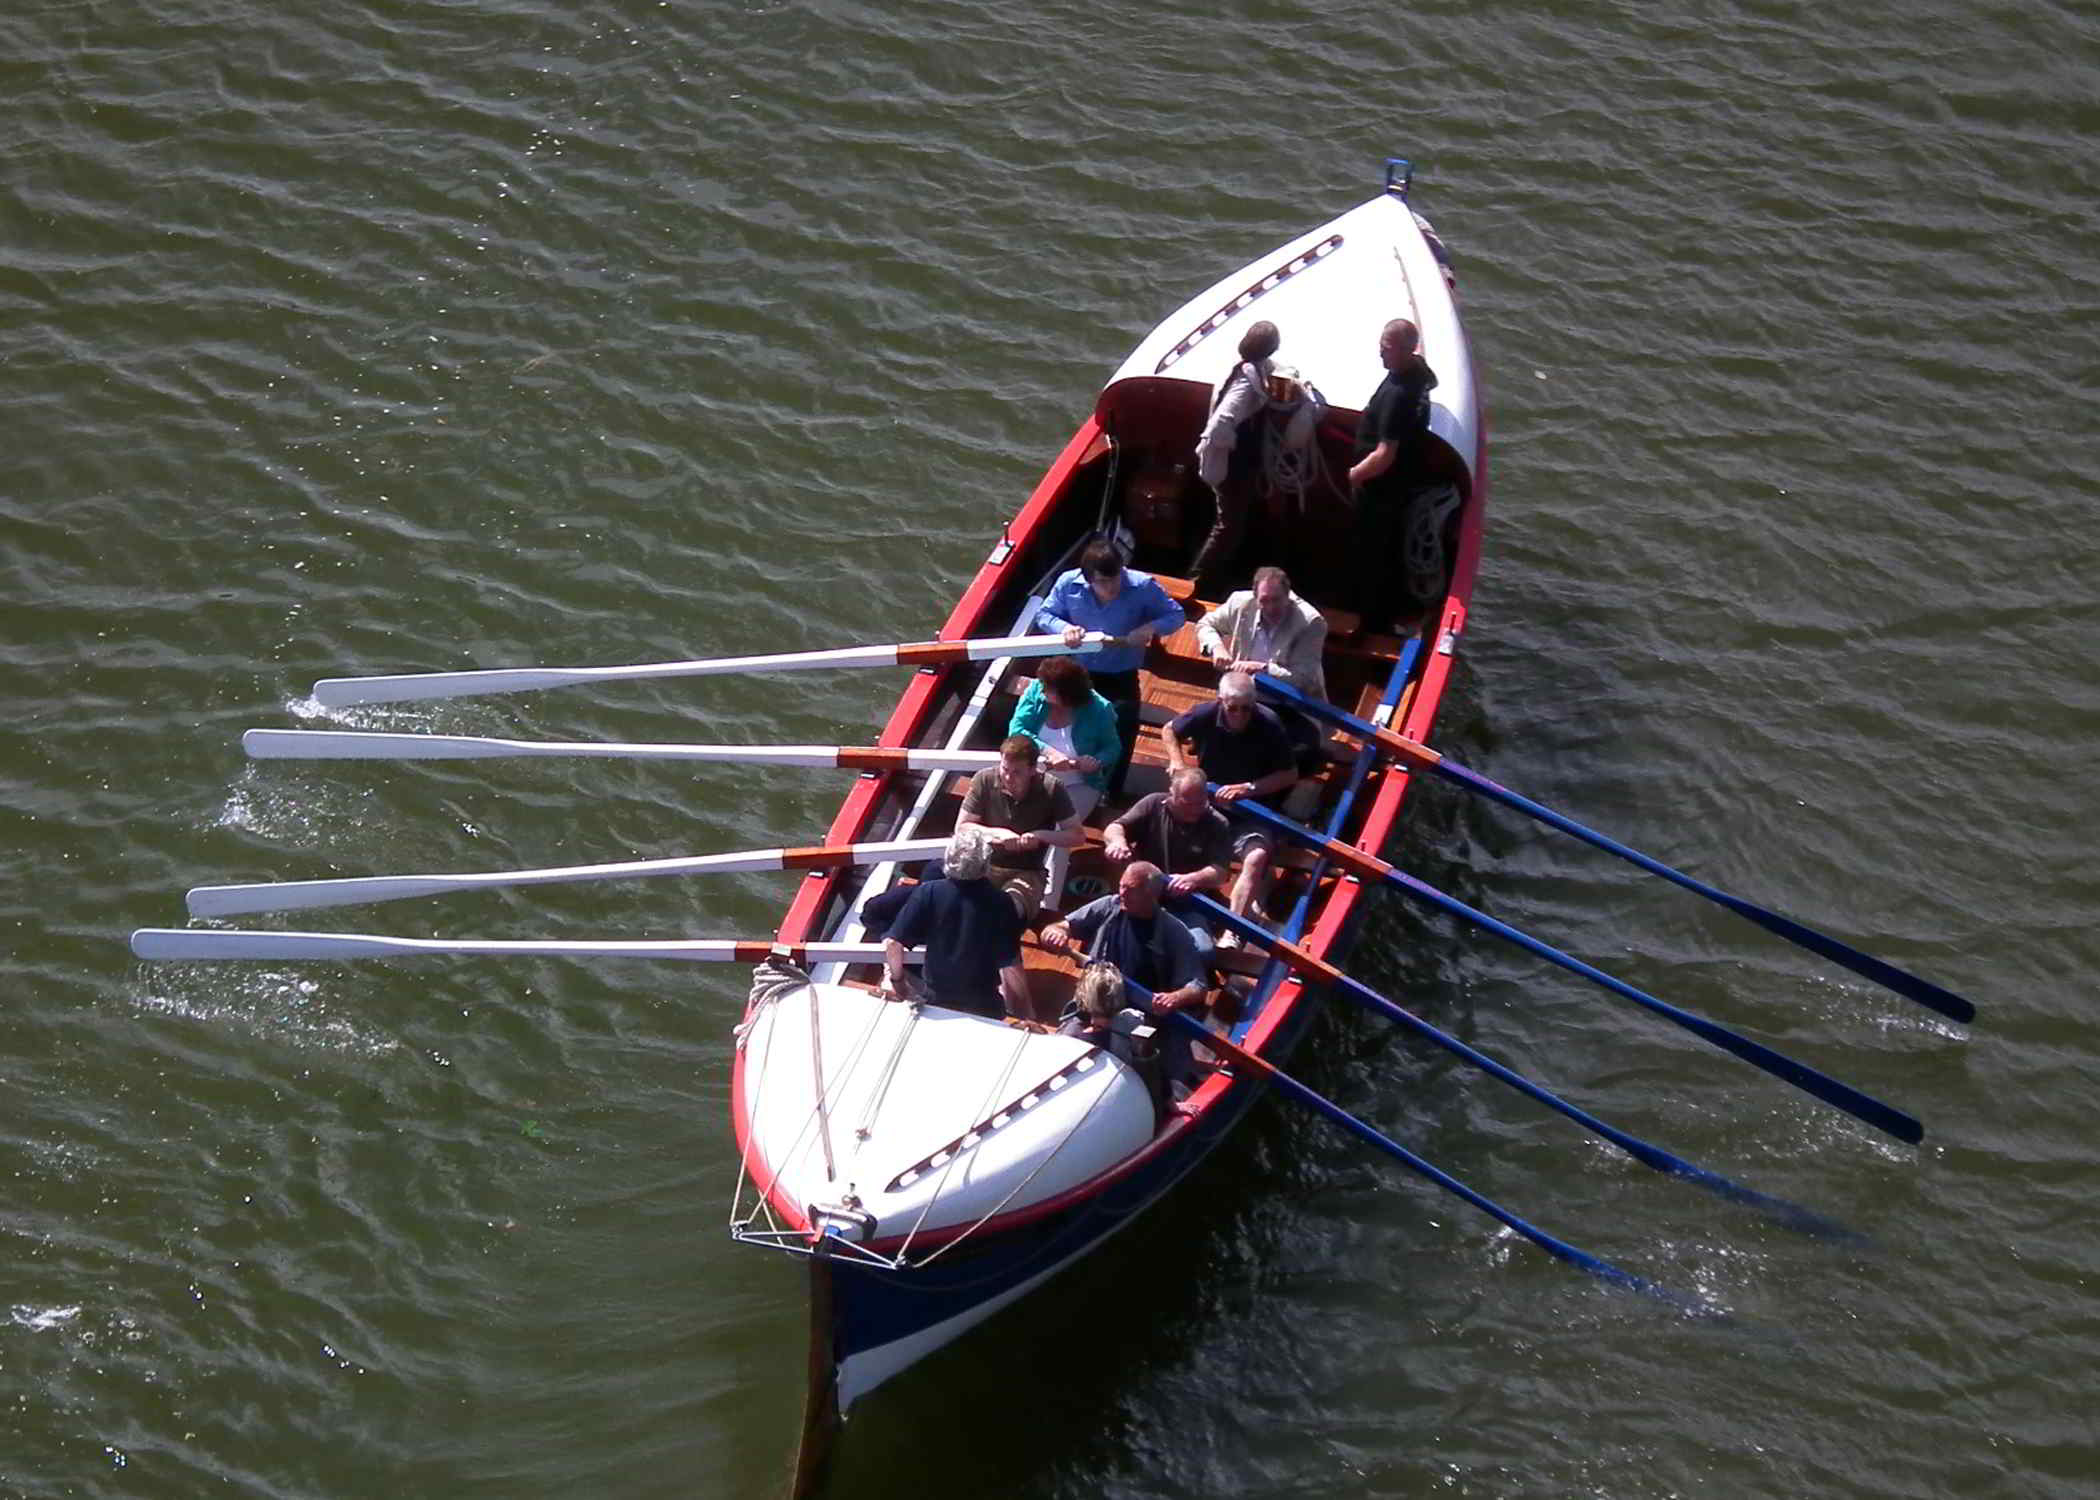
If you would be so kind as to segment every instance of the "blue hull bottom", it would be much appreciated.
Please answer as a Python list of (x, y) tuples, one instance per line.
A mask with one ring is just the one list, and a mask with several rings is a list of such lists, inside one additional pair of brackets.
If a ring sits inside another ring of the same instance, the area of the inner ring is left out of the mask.
[[(832, 1255), (816, 1271), (829, 1284), (814, 1306), (813, 1364), (835, 1371), (837, 1408), (841, 1413), (881, 1383), (973, 1327), (1057, 1271), (1073, 1263), (1127, 1225), (1191, 1171), (1232, 1131), (1266, 1087), (1257, 1079), (1242, 1079), (1169, 1147), (1133, 1174), (1060, 1214), (997, 1237), (968, 1239), (926, 1264), (894, 1270)], [(1304, 994), (1264, 1054), (1281, 1060), (1290, 1054), (1319, 1013), (1320, 996)]]

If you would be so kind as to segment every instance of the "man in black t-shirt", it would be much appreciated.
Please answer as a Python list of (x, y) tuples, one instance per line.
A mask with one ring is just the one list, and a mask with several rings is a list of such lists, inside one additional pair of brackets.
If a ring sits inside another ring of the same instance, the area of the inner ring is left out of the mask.
[(1406, 533), (1410, 497), (1420, 484), (1420, 463), (1429, 432), (1430, 392), (1437, 384), (1436, 376), (1418, 352), (1419, 330), (1409, 319), (1393, 319), (1380, 331), (1379, 354), (1387, 375), (1364, 408), (1356, 436), (1356, 459), (1349, 471), (1349, 483), (1357, 501), (1357, 519), (1351, 547), (1360, 569), (1358, 604), (1367, 624), (1389, 624), (1395, 615), (1415, 612), (1428, 601), (1414, 598), (1405, 585), (1400, 546)]
[(1147, 795), (1104, 829), (1104, 852), (1110, 863), (1123, 866), (1134, 859), (1158, 866), (1167, 876), (1164, 907), (1188, 926), (1197, 943), (1199, 960), (1209, 965), (1214, 944), (1204, 915), (1193, 899), (1198, 893), (1215, 897), (1225, 891), (1233, 857), (1233, 833), (1227, 818), (1213, 806), (1203, 770), (1188, 768), (1170, 773), (1168, 791)]
[(1167, 726), (1165, 740), (1171, 774), (1198, 765), (1207, 779), (1217, 784), (1216, 799), (1223, 805), (1234, 836), (1233, 853), (1243, 860), (1228, 905), (1238, 914), (1255, 918), (1268, 878), (1273, 841), (1253, 820), (1235, 816), (1231, 804), (1244, 798), (1273, 799), (1288, 791), (1298, 779), (1296, 748), (1282, 723), (1272, 711), (1256, 702), (1255, 681), (1245, 672), (1229, 671), (1219, 681), (1216, 700), (1182, 714)]

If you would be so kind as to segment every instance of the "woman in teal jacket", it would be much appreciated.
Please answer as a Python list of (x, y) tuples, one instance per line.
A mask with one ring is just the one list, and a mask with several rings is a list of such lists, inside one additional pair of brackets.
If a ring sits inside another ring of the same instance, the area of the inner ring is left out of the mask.
[(1121, 750), (1114, 707), (1094, 689), (1086, 669), (1068, 656), (1048, 658), (1017, 704), (1008, 733), (1027, 736), (1043, 748), (1043, 769), (1059, 776), (1083, 819), (1098, 801)]

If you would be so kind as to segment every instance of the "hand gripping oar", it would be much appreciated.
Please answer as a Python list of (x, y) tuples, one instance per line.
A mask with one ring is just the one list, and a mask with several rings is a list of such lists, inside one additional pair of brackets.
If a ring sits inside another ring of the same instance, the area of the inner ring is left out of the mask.
[[(784, 946), (761, 940), (575, 940), (410, 939), (375, 934), (144, 928), (131, 933), (132, 953), (145, 960), (329, 960), (439, 955), (665, 959), (698, 962), (757, 963), (778, 952), (799, 966), (828, 962), (873, 963), (883, 961), (882, 943), (814, 943)], [(919, 954), (907, 954), (907, 962), (918, 962)]]
[(314, 684), (313, 698), (328, 706), (503, 693), (572, 685), (759, 672), (898, 665), (926, 666), (1003, 657), (1040, 657), (1098, 652), (1109, 638), (1093, 631), (1077, 647), (1067, 646), (1061, 636), (1033, 636), (861, 646), (807, 652), (603, 667), (502, 669), (325, 679)]
[(1923, 1126), (1913, 1117), (1812, 1068), (1722, 1026), (1660, 1000), (1459, 901), (1402, 872), (1385, 861), (1341, 841), (1325, 837), (1247, 798), (1233, 804), (1235, 809), (1283, 835), (1311, 847), (1361, 878), (1380, 881), (1489, 931), (1557, 965), (1582, 976), (1664, 1018), (1762, 1070), (1909, 1144), (1922, 1140)]
[(1417, 769), (1425, 770), (1546, 823), (1728, 909), (1780, 937), (1956, 1021), (1970, 1022), (1976, 1014), (1975, 1006), (1965, 998), (1807, 926), (1747, 900), (1729, 894), (1631, 848), (1444, 758), (1439, 752), (1303, 693), (1263, 673), (1256, 678), (1259, 688), (1281, 701), (1367, 740)]
[(1236, 1071), (1261, 1078), (1444, 1189), (1468, 1202), (1559, 1259), (1614, 1285), (1660, 1298), (1688, 1312), (1711, 1317), (1713, 1311), (1591, 1255), (1535, 1227), (1444, 1172), (1270, 1062), (1246, 1050), (1180, 1011), (1166, 1012), (1163, 1019), (1227, 1060)]
[(947, 839), (914, 839), (838, 846), (755, 850), (679, 858), (488, 873), (404, 875), (199, 887), (187, 892), (187, 906), (192, 916), (209, 917), (255, 912), (359, 904), (491, 888), (712, 873), (828, 869), (936, 856), (946, 848)]
[(1552, 1093), (1402, 1007), (1303, 948), (1234, 913), (1200, 892), (1195, 899), (1215, 924), (1265, 948), (1303, 978), (1334, 987), (1365, 1008), (1403, 1026), (1588, 1129), (1648, 1168), (1689, 1181), (1726, 1199), (1764, 1211), (1791, 1229), (1821, 1238), (1864, 1239), (1855, 1232), (1797, 1204), (1752, 1190), (1618, 1129)]
[(931, 750), (896, 747), (850, 747), (807, 745), (717, 745), (653, 743), (526, 741), (486, 737), (409, 733), (260, 729), (245, 731), (241, 742), (247, 755), (256, 759), (378, 759), (409, 760), (559, 757), (659, 759), (746, 765), (832, 767), (865, 771), (975, 771), (999, 764), (997, 751)]

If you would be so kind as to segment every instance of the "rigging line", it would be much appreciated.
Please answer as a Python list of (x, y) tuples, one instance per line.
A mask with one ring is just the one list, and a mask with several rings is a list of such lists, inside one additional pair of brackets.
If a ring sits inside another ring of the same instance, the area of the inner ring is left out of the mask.
[[(993, 1080), (978, 1108), (969, 1118), (973, 1120), (984, 1119), (1003, 1095), (1008, 1082), (1016, 1069), (1022, 1052), (1035, 1034), (1026, 1030), (1018, 1030), (1019, 1041), (998, 1077)], [(901, 1262), (913, 1240), (940, 1199), (949, 1177), (967, 1152), (962, 1149), (951, 1154), (921, 1211), (895, 1252), (896, 1258)]]
[(856, 1133), (857, 1138), (864, 1140), (872, 1136), (876, 1120), (886, 1101), (887, 1094), (899, 1069), (904, 1052), (922, 1012), (922, 1007), (914, 1004), (905, 1026), (899, 1030), (898, 1037), (875, 1089), (867, 1111)]
[[(843, 1066), (835, 1076), (841, 1078), (849, 1078), (873, 1035), (888, 1012), (889, 1001), (868, 1007), (868, 1022), (857, 1039)], [(803, 1147), (820, 1115), (828, 1105), (826, 1094), (820, 1089), (817, 1101), (795, 1136), (777, 1158), (783, 1164), (790, 1162)], [(813, 994), (815, 986), (811, 981)]]
[[(884, 1006), (878, 1005), (870, 1008), (869, 1021), (848, 1056), (842, 1074), (848, 1077), (887, 1012)], [(815, 1118), (814, 1109), (799, 1131), (777, 1158), (782, 1163), (790, 1162), (806, 1140)], [(777, 1231), (779, 1226), (766, 1195), (761, 1194), (759, 1200), (769, 1226)], [(737, 1202), (733, 1204), (732, 1215), (741, 1207), (742, 1184), (750, 1163), (747, 1155), (740, 1167)], [(766, 1052), (760, 1063), (762, 1085), (764, 1067), (769, 1059), (776, 1028), (769, 1026), (766, 1033)], [(758, 1093), (755, 1089), (747, 1115), (754, 1122), (758, 1116)], [(785, 987), (781, 996), (765, 1003), (777, 1004), (793, 987)], [(804, 983), (813, 987), (813, 982), (805, 979)], [(775, 1177), (781, 1175), (776, 1168)]]
[(836, 1182), (836, 1167), (830, 1136), (827, 1088), (823, 1067), (821, 1041), (822, 1023), (820, 995), (812, 984), (809, 988), (810, 1016), (810, 1051), (815, 1096), (814, 1113), (819, 1141), (824, 1159), (827, 1182)]
[[(779, 1226), (773, 1215), (766, 1194), (757, 1194), (757, 1206), (749, 1217), (739, 1220), (744, 1188), (749, 1176), (749, 1152), (747, 1148), (739, 1152), (739, 1171), (732, 1203), (730, 1222), (732, 1228), (747, 1225), (763, 1213), (770, 1230), (777, 1231)], [(758, 1070), (757, 1081), (750, 1097), (748, 1119), (756, 1119), (774, 1035), (774, 1028), (768, 1025)], [(745, 1048), (751, 1029), (756, 1027), (764, 1010), (778, 1003), (778, 993), (763, 1000), (758, 1007), (736, 1030), (738, 1049)]]
[[(1073, 1123), (1064, 1136), (1002, 1199), (981, 1217), (950, 1240), (934, 1249), (919, 1262), (915, 1263), (915, 1268), (924, 1267), (973, 1234), (992, 1218), (996, 1216), (1045, 1169), (1077, 1134), (1111, 1090), (1104, 1088), (1098, 1090), (1078, 1120)], [(1116, 1061), (1105, 1049), (1100, 1049), (1101, 1062), (1113, 1072)], [(905, 1247), (900, 1247), (898, 1256), (901, 1261)]]

